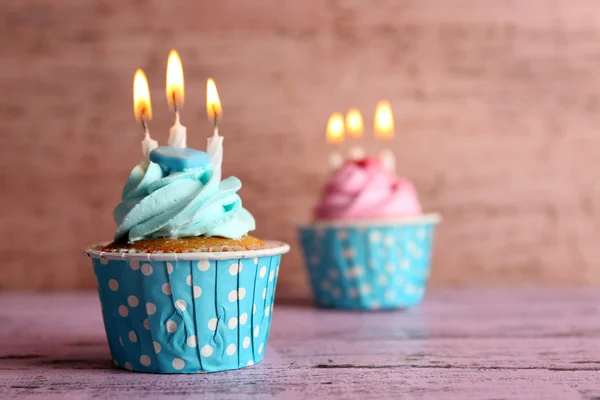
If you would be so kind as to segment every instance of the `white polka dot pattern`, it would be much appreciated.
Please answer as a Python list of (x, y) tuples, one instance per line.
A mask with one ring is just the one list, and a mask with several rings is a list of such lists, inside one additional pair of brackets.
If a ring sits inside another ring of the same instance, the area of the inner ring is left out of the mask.
[(215, 331), (217, 327), (218, 319), (216, 318), (211, 318), (208, 322), (208, 324), (207, 325), (209, 330), (214, 331)]
[[(279, 257), (262, 257), (227, 261), (188, 261), (180, 260), (176, 262), (144, 261), (137, 262), (117, 260), (95, 269), (103, 304), (115, 304), (103, 309), (107, 323), (107, 334), (114, 350), (113, 359), (118, 366), (136, 371), (194, 373), (240, 368), (261, 360), (264, 353), (272, 313), (273, 297), (279, 266)], [(101, 265), (99, 260), (94, 260), (95, 265)]]
[(338, 307), (346, 309), (371, 309), (409, 307), (415, 305), (422, 299), (429, 275), (429, 266), (434, 224), (426, 222), (398, 225), (329, 227), (320, 231), (316, 228), (305, 228), (300, 231), (300, 240), (306, 256), (308, 270), (317, 304), (326, 307)]
[(173, 333), (177, 330), (178, 326), (176, 322), (171, 320), (168, 320), (165, 325), (167, 332), (172, 333)]
[(160, 353), (162, 349), (162, 347), (159, 342), (154, 341), (153, 344), (154, 350), (156, 354)]
[(143, 264), (141, 268), (142, 272), (145, 276), (150, 276), (153, 272), (153, 268), (150, 264), (146, 263), (147, 264)]
[(127, 301), (130, 307), (137, 307), (139, 303), (137, 296), (131, 295), (129, 297), (128, 295)]
[(384, 245), (388, 247), (391, 247), (395, 245), (395, 240), (393, 236), (386, 236), (384, 239)]
[(119, 287), (118, 281), (115, 279), (110, 279), (108, 283), (109, 288), (113, 291), (117, 291)]
[(151, 360), (149, 356), (147, 355), (142, 355), (140, 358), (140, 363), (144, 366), (150, 366), (151, 362)]
[(197, 265), (199, 270), (203, 272), (209, 271), (208, 270), (210, 266), (210, 262), (207, 260), (200, 260)]
[(359, 292), (365, 295), (370, 295), (372, 291), (371, 286), (367, 283), (363, 283), (360, 288)]
[(120, 316), (123, 317), (127, 317), (129, 313), (129, 309), (124, 305), (120, 305), (118, 311)]
[(186, 342), (188, 346), (193, 348), (197, 347), (197, 337), (195, 336), (191, 336), (187, 338)]
[(208, 357), (212, 356), (213, 352), (213, 350), (212, 346), (208, 345), (202, 346), (201, 353), (203, 357)]
[(230, 302), (234, 302), (237, 301), (238, 297), (238, 293), (237, 290), (232, 290), (229, 292), (228, 299)]
[(227, 347), (226, 351), (227, 355), (232, 356), (236, 351), (236, 345), (234, 344), (229, 344)]
[(146, 303), (146, 311), (148, 315), (154, 315), (156, 312), (156, 306), (152, 303)]
[(240, 263), (233, 263), (229, 268), (229, 273), (232, 275), (237, 275), (242, 269), (242, 264)]
[(201, 287), (197, 286), (193, 286), (193, 296), (194, 298), (198, 298), (202, 295), (202, 291)]
[(172, 361), (172, 365), (175, 370), (182, 370), (185, 366), (185, 361), (180, 358), (176, 358)]
[(185, 300), (180, 299), (175, 302), (175, 306), (178, 310), (182, 312), (186, 310), (187, 306), (187, 304)]
[(170, 296), (172, 294), (171, 287), (169, 283), (164, 283), (161, 289), (164, 294)]

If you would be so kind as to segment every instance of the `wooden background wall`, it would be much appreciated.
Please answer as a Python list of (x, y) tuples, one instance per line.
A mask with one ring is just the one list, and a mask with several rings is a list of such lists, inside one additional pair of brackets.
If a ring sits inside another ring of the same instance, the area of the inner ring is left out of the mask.
[[(186, 106), (181, 117), (188, 128), (190, 146), (203, 148), (211, 129), (204, 112), (206, 77), (215, 77), (224, 106), (225, 172), (243, 179), (243, 201), (258, 219), (260, 236), (295, 242), (295, 224), (308, 220), (311, 208), (327, 175), (327, 147), (324, 142), (324, 127), (330, 112), (356, 107), (362, 109), (370, 127), (376, 101), (387, 98), (395, 110), (397, 135), (393, 143), (403, 173), (414, 180), (426, 209), (438, 211), (446, 218), (438, 230), (433, 285), (600, 284), (600, 234), (598, 182), (600, 146), (600, 8), (597, 0), (341, 0), (179, 1), (145, 0), (131, 1), (3, 0), (0, 5), (0, 216), (1, 288), (32, 289), (90, 288), (95, 285), (88, 260), (80, 252), (87, 244), (110, 238), (114, 228), (110, 215), (129, 170), (140, 158), (141, 133), (132, 116), (131, 89), (134, 69), (144, 67), (150, 81), (155, 119), (150, 126), (155, 138), (165, 144), (172, 117), (167, 110), (164, 89), (166, 57), (172, 46), (182, 54), (186, 79)], [(306, 288), (298, 247), (285, 259), (280, 291)], [(378, 150), (375, 141), (366, 141), (372, 151)]]

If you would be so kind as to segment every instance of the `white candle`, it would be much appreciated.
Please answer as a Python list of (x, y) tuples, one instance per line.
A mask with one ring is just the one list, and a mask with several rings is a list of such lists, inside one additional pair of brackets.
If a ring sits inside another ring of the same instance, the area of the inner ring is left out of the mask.
[(214, 135), (208, 138), (207, 143), (207, 152), (211, 159), (214, 166), (214, 171), (213, 176), (218, 180), (220, 180), (222, 175), (223, 146), (223, 137), (218, 135), (218, 128), (215, 126)]
[(396, 173), (396, 160), (394, 154), (388, 149), (383, 149), (380, 155), (380, 160), (383, 166), (388, 170), (393, 173)]
[(221, 104), (214, 80), (209, 78), (207, 81), (207, 114), (209, 119), (213, 122), (214, 130), (213, 136), (207, 139), (207, 152), (211, 159), (214, 166), (214, 171), (213, 176), (220, 181), (222, 174), (223, 148), (223, 137), (219, 135), (218, 125), (222, 112)]
[(184, 94), (184, 83), (183, 70), (181, 60), (178, 54), (175, 50), (171, 50), (168, 58), (167, 67), (166, 93), (169, 106), (175, 113), (175, 124), (170, 128), (168, 144), (173, 147), (183, 148), (187, 148), (187, 128), (180, 123), (179, 109), (183, 106), (185, 97)]
[[(378, 103), (375, 114), (375, 122), (374, 127), (376, 136), (384, 142), (390, 141), (394, 135), (394, 120), (390, 104), (384, 100)], [(393, 152), (388, 148), (384, 148), (380, 154), (380, 160), (385, 168), (394, 174), (396, 171), (396, 160)]]
[[(351, 109), (346, 113), (345, 124), (346, 130), (351, 139), (352, 140), (359, 141), (362, 135), (363, 131), (363, 120), (362, 115), (358, 109)], [(360, 160), (364, 159), (366, 155), (364, 149), (358, 144), (353, 144), (349, 151), (349, 158), (352, 160)]]
[(145, 161), (149, 161), (149, 156), (151, 151), (158, 147), (158, 142), (151, 138), (148, 128), (148, 121), (152, 119), (152, 110), (148, 83), (145, 75), (141, 69), (138, 69), (134, 76), (133, 96), (134, 100), (134, 114), (137, 121), (141, 123), (144, 133), (144, 138), (141, 142), (142, 151)]
[(364, 159), (366, 156), (366, 154), (364, 150), (361, 146), (355, 145), (350, 148), (349, 153), (349, 158), (356, 161)]
[(342, 155), (338, 152), (332, 152), (329, 157), (329, 162), (330, 168), (333, 172), (339, 168), (343, 165), (343, 160), (344, 162)]
[(185, 126), (181, 125), (180, 121), (179, 114), (176, 114), (175, 124), (170, 128), (169, 135), (168, 145), (173, 147), (186, 148), (187, 146), (187, 129)]
[[(333, 145), (338, 146), (343, 143), (345, 134), (344, 129), (344, 120), (343, 116), (339, 113), (333, 113), (330, 117), (328, 121), (326, 133), (326, 138), (328, 142)], [(331, 152), (329, 156), (329, 164), (332, 171), (336, 170), (342, 166), (344, 160), (337, 149)]]
[(150, 137), (150, 133), (146, 132), (144, 138), (141, 142), (142, 150), (144, 157), (145, 161), (149, 161), (149, 156), (151, 151), (158, 147), (158, 142)]

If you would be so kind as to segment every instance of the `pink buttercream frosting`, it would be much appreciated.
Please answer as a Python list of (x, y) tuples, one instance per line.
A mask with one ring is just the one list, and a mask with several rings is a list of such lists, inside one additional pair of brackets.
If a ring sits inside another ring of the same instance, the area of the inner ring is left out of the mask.
[(368, 158), (357, 162), (348, 162), (338, 169), (332, 179), (325, 187), (320, 201), (315, 210), (315, 220), (352, 220), (401, 218), (417, 216), (421, 215), (422, 211), (416, 192), (411, 182), (404, 178), (398, 177), (386, 170), (377, 159)]

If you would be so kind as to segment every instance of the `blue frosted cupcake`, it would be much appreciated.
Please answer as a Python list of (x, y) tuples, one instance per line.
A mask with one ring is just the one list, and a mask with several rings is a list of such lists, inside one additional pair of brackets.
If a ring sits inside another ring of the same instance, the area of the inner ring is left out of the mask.
[(252, 365), (262, 360), (267, 342), (281, 257), (290, 247), (283, 242), (263, 241), (247, 235), (255, 228), (254, 217), (243, 208), (237, 192), (242, 182), (233, 177), (222, 180), (206, 154), (192, 149), (159, 148), (151, 152), (150, 159), (134, 168), (123, 190), (122, 200), (115, 209), (114, 217), (118, 226), (113, 243), (94, 246), (86, 250), (94, 265), (108, 342), (115, 366), (134, 371), (160, 373), (192, 373), (230, 370)]
[(423, 214), (414, 188), (408, 180), (397, 177), (384, 169), (376, 159), (366, 159), (359, 162), (349, 161), (337, 171), (330, 183), (326, 186), (320, 202), (315, 211), (315, 223), (299, 228), (300, 240), (303, 250), (316, 305), (327, 307), (368, 310), (410, 307), (420, 302), (424, 295), (428, 280), (434, 229), (440, 218), (437, 214)]

